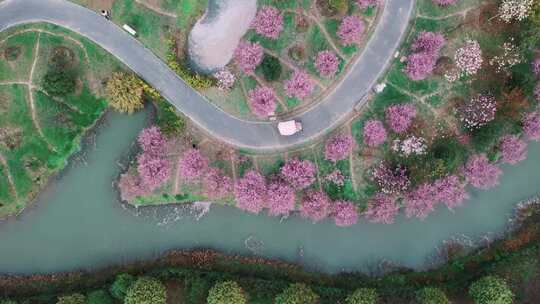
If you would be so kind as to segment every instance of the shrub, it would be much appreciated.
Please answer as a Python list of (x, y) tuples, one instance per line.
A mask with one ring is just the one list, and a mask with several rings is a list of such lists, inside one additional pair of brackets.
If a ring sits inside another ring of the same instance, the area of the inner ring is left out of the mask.
[(104, 290), (98, 290), (90, 293), (87, 298), (87, 304), (113, 304), (113, 300), (108, 293)]
[(169, 50), (166, 56), (167, 65), (192, 88), (201, 90), (209, 88), (213, 86), (215, 82), (213, 78), (201, 75), (194, 72), (184, 63), (179, 60), (176, 55), (177, 52), (176, 47), (176, 42), (171, 39), (166, 42), (169, 46)]
[(469, 294), (473, 299), (476, 304), (509, 304), (513, 303), (514, 295), (504, 280), (496, 276), (485, 276), (471, 285), (469, 289)]
[(65, 96), (74, 92), (75, 92), (77, 74), (73, 69), (69, 68), (66, 65), (57, 63), (49, 66), (49, 67), (43, 79), (42, 84), (43, 89), (49, 94), (55, 96)]
[(109, 100), (109, 104), (117, 111), (130, 114), (140, 109), (144, 106), (143, 104), (144, 82), (135, 75), (131, 74), (116, 72), (112, 76), (107, 83), (106, 90)]
[(135, 281), (135, 279), (132, 275), (128, 274), (120, 274), (116, 276), (115, 280), (111, 286), (109, 290), (110, 293), (115, 299), (123, 301), (124, 297), (125, 297), (128, 290), (132, 285)]
[(182, 114), (178, 113), (177, 112), (174, 107), (163, 100), (160, 100), (155, 103), (157, 107), (157, 114), (156, 123), (164, 134), (168, 136), (179, 135), (183, 133), (186, 124), (185, 119)]
[(378, 295), (375, 289), (367, 288), (360, 288), (358, 289), (357, 289), (345, 299), (345, 304), (376, 304), (378, 301)]
[(86, 304), (86, 297), (83, 295), (79, 293), (74, 293), (74, 294), (62, 296), (58, 298), (56, 304)]
[(306, 285), (301, 283), (292, 284), (276, 297), (275, 304), (315, 304), (319, 300), (319, 296), (310, 288)]
[(426, 287), (419, 290), (416, 294), (416, 301), (420, 304), (450, 304), (450, 302), (443, 291), (437, 288), (430, 287)]
[(124, 304), (165, 304), (167, 296), (165, 286), (161, 282), (156, 279), (148, 277), (141, 277), (129, 288), (127, 292), (124, 300)]
[(266, 54), (265, 54), (261, 63), (258, 68), (261, 72), (266, 80), (272, 82), (277, 80), (280, 78), (282, 71), (282, 67), (280, 62), (279, 59), (273, 56)]
[(13, 300), (2, 299), (4, 300), (0, 300), (0, 304), (17, 304), (17, 302)]
[(247, 303), (246, 298), (242, 289), (236, 282), (232, 281), (226, 281), (224, 282), (220, 282), (213, 286), (210, 290), (208, 294), (207, 300), (207, 304), (243, 304)]

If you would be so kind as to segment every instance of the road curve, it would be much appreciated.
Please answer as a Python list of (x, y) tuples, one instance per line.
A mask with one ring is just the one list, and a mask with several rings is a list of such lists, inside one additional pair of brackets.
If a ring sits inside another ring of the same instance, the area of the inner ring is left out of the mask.
[(65, 0), (5, 0), (0, 3), (0, 31), (22, 24), (45, 22), (65, 27), (91, 40), (112, 54), (142, 78), (157, 89), (169, 102), (206, 132), (234, 146), (259, 152), (282, 150), (306, 143), (335, 128), (347, 118), (357, 103), (367, 101), (361, 97), (366, 95), (389, 64), (405, 33), (414, 10), (415, 0), (384, 0), (385, 8), (373, 34), (365, 49), (343, 80), (325, 99), (302, 114), (298, 117), (303, 123), (305, 131), (290, 137), (283, 137), (278, 134), (275, 123), (246, 121), (235, 117), (219, 109), (190, 87), (148, 49), (113, 23), (105, 21), (101, 16), (90, 10)]

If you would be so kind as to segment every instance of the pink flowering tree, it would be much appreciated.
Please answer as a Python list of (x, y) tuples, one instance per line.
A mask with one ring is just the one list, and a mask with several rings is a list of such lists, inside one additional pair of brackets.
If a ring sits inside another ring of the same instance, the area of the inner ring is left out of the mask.
[(416, 116), (417, 112), (415, 106), (412, 104), (400, 104), (388, 107), (385, 111), (386, 123), (394, 132), (398, 133), (402, 133), (407, 131), (411, 125), (413, 120)]
[(275, 112), (277, 104), (275, 92), (270, 88), (262, 86), (258, 86), (254, 89), (248, 92), (248, 96), (250, 107), (255, 115), (261, 118), (265, 118), (271, 115)]
[(356, 0), (357, 5), (361, 8), (364, 9), (370, 7), (375, 7), (379, 5), (379, 2), (382, 0)]
[(262, 46), (258, 43), (252, 43), (244, 41), (241, 41), (236, 49), (234, 53), (235, 62), (244, 73), (249, 74), (253, 74), (256, 68), (262, 61), (264, 53)]
[(138, 137), (138, 142), (144, 153), (149, 153), (153, 155), (163, 155), (165, 152), (165, 148), (166, 140), (160, 130), (157, 126), (152, 126), (141, 131)]
[(537, 101), (540, 101), (540, 83), (536, 85), (533, 91), (533, 95), (534, 95)]
[(227, 91), (231, 89), (233, 86), (235, 82), (236, 78), (234, 74), (229, 70), (225, 68), (218, 71), (213, 74), (214, 77), (217, 81), (217, 85), (219, 89), (223, 91)]
[(271, 39), (278, 39), (279, 35), (283, 29), (283, 16), (277, 8), (270, 6), (265, 5), (257, 12), (256, 16), (251, 25), (255, 30), (258, 34)]
[(339, 187), (343, 186), (345, 182), (345, 178), (339, 169), (336, 169), (330, 173), (325, 177), (325, 181), (329, 182)]
[(500, 175), (502, 174), (502, 170), (495, 165), (490, 163), (485, 154), (477, 154), (472, 156), (471, 156), (461, 170), (463, 175), (467, 181), (469, 183), (473, 186), (480, 189), (488, 189), (494, 187), (498, 184)]
[(340, 160), (347, 158), (352, 151), (354, 147), (354, 140), (351, 135), (336, 135), (327, 141), (325, 147), (325, 159), (334, 162), (334, 163)]
[(295, 188), (300, 190), (309, 186), (315, 181), (316, 171), (316, 167), (311, 161), (307, 160), (301, 160), (297, 158), (293, 158), (285, 163), (285, 164), (281, 169), (281, 176)]
[(315, 66), (319, 74), (323, 77), (333, 77), (336, 73), (340, 64), (340, 60), (335, 53), (327, 50), (325, 50), (318, 53), (315, 59)]
[(341, 44), (345, 46), (352, 45), (357, 43), (361, 40), (363, 32), (364, 32), (365, 28), (364, 22), (357, 16), (346, 16), (342, 21), (340, 25), (336, 34), (340, 38)]
[(474, 97), (467, 103), (458, 109), (460, 118), (467, 128), (472, 129), (480, 128), (495, 119), (495, 115), (497, 110), (497, 103), (495, 97), (489, 94), (482, 94)]
[(373, 169), (372, 175), (374, 180), (382, 192), (388, 194), (396, 194), (405, 192), (409, 188), (411, 183), (406, 168), (400, 165), (396, 166), (391, 166), (382, 162)]
[(154, 156), (148, 153), (144, 153), (139, 155), (137, 159), (138, 166), (137, 169), (142, 182), (149, 191), (152, 191), (163, 185), (170, 177), (171, 173), (171, 165), (169, 161), (163, 158)]
[(459, 70), (461, 75), (471, 76), (475, 75), (481, 67), (483, 63), (482, 51), (478, 42), (474, 40), (468, 40), (465, 45), (458, 49), (455, 54), (454, 59), (455, 63)]
[(284, 181), (280, 179), (276, 179), (268, 185), (268, 214), (271, 216), (284, 216), (288, 215), (291, 211), (295, 210), (295, 204), (296, 198), (294, 189), (290, 186)]
[(462, 181), (457, 175), (450, 175), (437, 180), (433, 183), (435, 190), (436, 200), (441, 202), (445, 204), (451, 210), (460, 205), (466, 200), (470, 198), (466, 190), (466, 183)]
[(247, 172), (235, 185), (235, 195), (237, 206), (238, 208), (249, 212), (258, 214), (266, 206), (267, 190), (265, 179), (260, 173), (252, 170)]
[(408, 217), (416, 217), (421, 219), (425, 219), (431, 212), (433, 212), (437, 202), (436, 189), (433, 185), (429, 184), (423, 184), (418, 187), (405, 195), (404, 199), (405, 211), (405, 215)]
[(300, 100), (304, 99), (310, 95), (313, 91), (315, 87), (315, 83), (305, 71), (296, 70), (293, 74), (291, 78), (284, 83), (285, 94), (289, 97), (293, 97)]
[(364, 216), (371, 222), (377, 223), (392, 224), (399, 210), (399, 207), (396, 203), (395, 198), (386, 194), (381, 193), (377, 193), (373, 198), (369, 200), (367, 208), (365, 212), (364, 211)]
[(358, 210), (357, 206), (353, 203), (348, 201), (336, 201), (333, 205), (333, 217), (336, 225), (342, 227), (350, 226), (356, 224), (358, 221)]
[(203, 155), (198, 149), (193, 148), (186, 151), (183, 155), (181, 160), (179, 164), (179, 168), (181, 176), (187, 180), (193, 180), (198, 178), (203, 175), (208, 168), (209, 162), (208, 158)]
[(323, 191), (310, 190), (303, 196), (300, 208), (300, 213), (301, 217), (310, 219), (314, 222), (320, 221), (329, 215), (331, 210), (331, 206), (330, 201), (327, 195)]
[(540, 112), (536, 111), (537, 112), (530, 113), (524, 117), (523, 122), (523, 130), (526, 136), (529, 140), (538, 141), (540, 141)]
[(535, 76), (539, 76), (540, 74), (540, 57), (538, 57), (531, 63), (531, 67), (532, 71)]
[(379, 146), (385, 142), (387, 137), (387, 132), (382, 122), (378, 120), (370, 120), (365, 123), (363, 130), (363, 141), (366, 145), (371, 147), (375, 147)]
[(526, 159), (527, 157), (527, 143), (523, 140), (513, 135), (507, 135), (502, 137), (500, 143), (500, 150), (502, 155), (501, 158), (502, 162), (512, 164), (516, 164)]
[(220, 199), (225, 197), (229, 195), (233, 189), (233, 185), (232, 181), (230, 177), (223, 174), (221, 170), (217, 168), (209, 168), (206, 173), (203, 180), (203, 187), (205, 195), (211, 198)]
[(438, 57), (441, 50), (445, 43), (445, 38), (441, 33), (437, 32), (430, 32), (422, 31), (419, 35), (415, 40), (412, 45), (412, 50), (415, 52), (420, 52), (434, 55), (434, 56)]
[(131, 201), (140, 196), (146, 195), (148, 191), (139, 176), (130, 173), (126, 173), (121, 175), (118, 185), (120, 191), (121, 201)]
[(417, 81), (426, 79), (433, 71), (435, 67), (436, 61), (436, 57), (428, 53), (421, 52), (419, 53), (414, 53), (407, 57), (407, 64), (405, 68), (405, 72), (408, 77), (412, 80)]

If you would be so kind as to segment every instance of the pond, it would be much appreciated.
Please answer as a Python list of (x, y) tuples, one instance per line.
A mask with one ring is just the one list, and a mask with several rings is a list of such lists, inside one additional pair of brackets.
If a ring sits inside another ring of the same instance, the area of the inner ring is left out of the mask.
[(503, 231), (516, 203), (538, 193), (538, 181), (540, 177), (540, 143), (530, 144), (528, 160), (516, 166), (503, 168), (505, 172), (500, 186), (491, 191), (483, 192), (472, 191), (472, 199), (453, 213), (442, 207), (424, 221), (399, 217), (394, 225), (371, 224), (364, 221), (350, 228), (338, 228), (330, 221), (314, 224), (294, 216), (280, 223), (280, 219), (247, 214), (230, 207), (212, 206), (210, 212), (197, 221), (195, 216), (187, 214), (179, 207), (153, 208), (138, 212), (123, 207), (118, 201), (112, 182), (121, 170), (118, 161), (127, 153), (140, 130), (145, 126), (147, 110), (132, 116), (109, 114), (91, 144), (87, 145), (83, 161), (77, 160), (40, 196), (36, 204), (17, 218), (10, 219), (0, 224), (0, 273), (31, 273), (90, 269), (158, 256), (169, 249), (212, 248), (229, 253), (252, 254), (298, 262), (310, 268), (332, 273), (343, 269), (368, 271), (383, 258), (414, 268), (423, 267), (443, 240), (462, 235), (477, 237)]

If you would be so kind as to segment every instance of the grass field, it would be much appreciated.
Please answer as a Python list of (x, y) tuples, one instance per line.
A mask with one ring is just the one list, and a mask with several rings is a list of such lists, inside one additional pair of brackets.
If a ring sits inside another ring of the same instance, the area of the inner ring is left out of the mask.
[[(102, 50), (94, 46), (88, 41), (50, 25), (32, 25), (9, 30), (0, 35), (0, 54), (5, 60), (0, 60), (0, 166), (2, 174), (0, 180), (0, 217), (18, 213), (32, 201), (51, 176), (65, 166), (70, 155), (79, 150), (81, 138), (88, 128), (92, 127), (103, 113), (107, 105), (106, 101), (99, 96), (102, 91), (102, 79), (112, 71), (121, 67)], [(55, 52), (63, 52), (67, 58), (70, 68), (74, 69), (77, 75), (75, 92), (62, 97), (52, 97), (42, 89), (43, 78), (50, 64), (50, 60)]]

